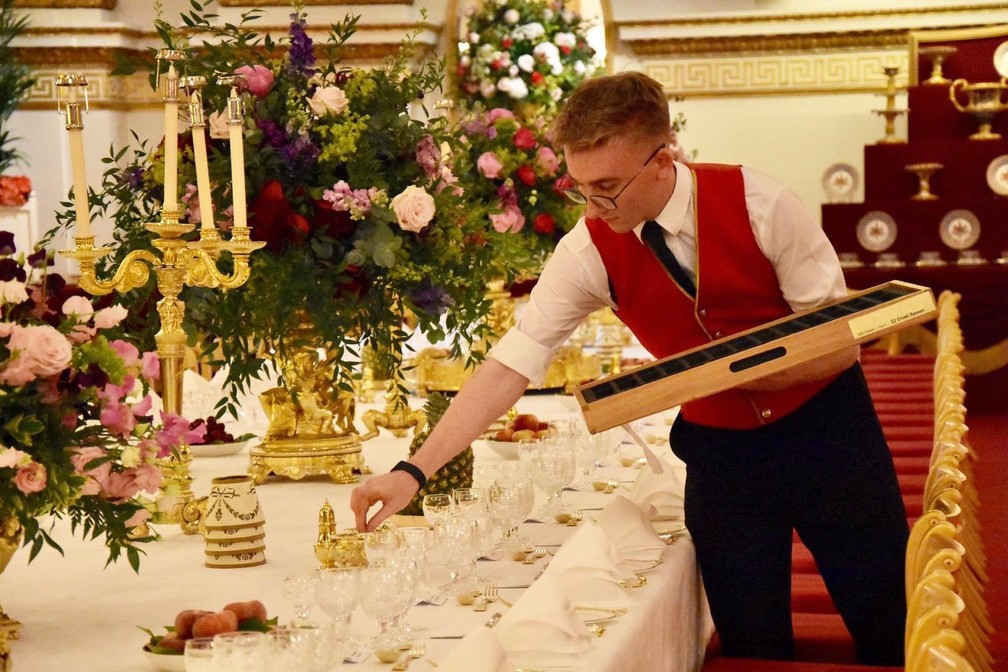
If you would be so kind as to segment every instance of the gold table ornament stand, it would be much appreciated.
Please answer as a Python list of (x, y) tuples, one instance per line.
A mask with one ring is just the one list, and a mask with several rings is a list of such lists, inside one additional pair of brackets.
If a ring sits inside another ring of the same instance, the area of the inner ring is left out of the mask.
[(948, 85), (952, 82), (944, 77), (943, 70), (944, 61), (950, 56), (954, 55), (957, 51), (956, 46), (946, 45), (936, 45), (923, 47), (918, 50), (918, 54), (925, 57), (930, 57), (931, 61), (931, 70), (929, 78), (922, 83), (926, 85)]
[(897, 89), (895, 80), (899, 69), (894, 66), (885, 66), (883, 72), (887, 78), (887, 87), (884, 93), (886, 100), (886, 108), (872, 111), (885, 118), (885, 136), (876, 143), (881, 144), (899, 144), (907, 142), (896, 135), (895, 121), (898, 117), (908, 113), (908, 109), (897, 109), (895, 103)]
[(930, 162), (905, 165), (906, 170), (915, 174), (918, 179), (918, 190), (916, 194), (911, 197), (911, 200), (925, 201), (937, 200), (938, 196), (931, 192), (930, 179), (933, 174), (944, 167), (941, 163)]
[[(178, 81), (173, 62), (181, 59), (181, 52), (165, 50), (158, 53), (158, 81), (163, 60), (171, 63), (165, 81), (166, 127), (176, 132), (165, 132), (165, 197), (159, 222), (147, 224), (146, 229), (160, 236), (151, 242), (161, 255), (147, 250), (134, 250), (129, 252), (109, 279), (98, 278), (95, 261), (113, 252), (111, 247), (96, 248), (90, 225), (83, 168), (83, 148), (79, 140), (83, 125), (77, 90), (83, 89), (86, 102), (86, 79), (78, 73), (57, 77), (58, 111), (66, 116), (66, 128), (71, 136), (71, 150), (75, 176), (74, 193), (77, 206), (77, 218), (73, 249), (59, 251), (64, 256), (77, 261), (80, 267), (79, 285), (91, 294), (105, 295), (115, 291), (122, 293), (146, 285), (153, 269), (161, 299), (156, 303), (161, 326), (155, 337), (161, 370), (163, 408), (166, 413), (181, 414), (183, 360), (187, 338), (181, 326), (186, 305), (178, 297), (185, 286), (219, 288), (225, 291), (242, 286), (250, 275), (249, 256), (266, 243), (251, 240), (244, 218), (244, 203), (234, 202), (236, 215), (230, 240), (222, 240), (212, 222), (204, 222), (199, 241), (189, 242), (181, 237), (196, 228), (193, 224), (180, 223), (177, 205), (177, 155)], [(164, 459), (162, 465), (166, 481), (164, 492), (176, 494), (165, 512), (165, 521), (179, 524), (186, 534), (197, 534), (201, 515), (191, 487), (190, 467), (192, 456), (188, 446), (183, 444), (176, 454)], [(232, 89), (228, 124), (241, 126), (243, 112), (236, 90)], [(224, 273), (217, 268), (217, 259), (221, 251), (229, 251), (233, 257), (233, 273)], [(244, 167), (232, 165), (233, 179), (239, 174), (244, 179)], [(210, 200), (205, 192), (199, 201)], [(193, 131), (204, 129), (194, 124)]]
[[(969, 136), (969, 140), (996, 140), (1002, 138), (1001, 134), (992, 131), (992, 123), (996, 114), (1008, 108), (1008, 104), (1002, 101), (1002, 95), (1008, 87), (1008, 78), (1003, 77), (999, 82), (990, 82), (970, 83), (964, 79), (957, 79), (952, 82), (949, 91), (950, 100), (958, 111), (972, 115), (977, 120), (979, 127), (977, 132)], [(960, 90), (966, 94), (967, 100), (965, 105), (960, 103), (958, 94)]]

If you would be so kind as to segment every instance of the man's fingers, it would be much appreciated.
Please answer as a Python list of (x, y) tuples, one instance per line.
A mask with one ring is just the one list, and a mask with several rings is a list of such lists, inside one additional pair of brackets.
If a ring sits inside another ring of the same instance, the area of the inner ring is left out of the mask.
[(383, 505), (371, 518), (367, 523), (366, 531), (370, 532), (375, 530), (383, 522), (390, 516), (390, 512), (386, 511), (389, 507), (383, 504)]

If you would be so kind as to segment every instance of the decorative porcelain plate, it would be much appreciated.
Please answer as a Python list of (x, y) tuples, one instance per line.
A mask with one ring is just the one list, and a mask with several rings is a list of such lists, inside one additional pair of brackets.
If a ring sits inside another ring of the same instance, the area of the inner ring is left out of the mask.
[(994, 66), (999, 75), (1003, 77), (1008, 77), (1008, 41), (1007, 41), (1000, 44), (995, 50), (993, 57)]
[(965, 250), (974, 246), (980, 237), (980, 223), (978, 219), (971, 211), (964, 209), (955, 209), (947, 213), (941, 221), (939, 230), (941, 239), (949, 248), (957, 250)]
[(994, 193), (1001, 195), (1008, 195), (1008, 154), (999, 156), (992, 160), (988, 166), (986, 173), (986, 179), (989, 186)]
[(859, 175), (857, 170), (851, 165), (844, 163), (836, 163), (829, 167), (824, 173), (822, 180), (822, 186), (830, 202), (848, 202), (852, 201), (859, 184)]
[(887, 213), (883, 211), (877, 210), (865, 214), (859, 221), (856, 228), (857, 239), (863, 248), (871, 252), (882, 252), (888, 249), (895, 242), (897, 234), (897, 228), (895, 220)]

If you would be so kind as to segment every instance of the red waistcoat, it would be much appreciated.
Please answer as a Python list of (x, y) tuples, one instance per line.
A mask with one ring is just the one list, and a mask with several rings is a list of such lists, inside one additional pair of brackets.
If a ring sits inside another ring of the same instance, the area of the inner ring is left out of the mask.
[[(793, 313), (783, 297), (773, 267), (759, 249), (749, 220), (741, 171), (737, 165), (693, 164), (696, 211), (697, 271), (697, 295), (695, 301), (673, 281), (648, 248), (633, 233), (615, 234), (601, 219), (585, 221), (605, 266), (618, 308), (616, 314), (652, 354), (660, 359)], [(751, 428), (777, 420), (792, 412), (831, 381), (833, 378), (797, 385), (778, 392), (745, 392), (733, 389), (684, 404), (680, 412), (686, 420), (708, 426), (735, 429)]]

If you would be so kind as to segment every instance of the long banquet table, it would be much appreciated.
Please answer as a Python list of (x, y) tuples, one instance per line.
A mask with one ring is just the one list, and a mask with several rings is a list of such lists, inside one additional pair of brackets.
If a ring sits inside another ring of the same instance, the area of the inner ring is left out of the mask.
[[(140, 627), (159, 632), (183, 609), (197, 608), (217, 611), (229, 602), (258, 599), (282, 622), (293, 617), (293, 608), (281, 590), (284, 577), (313, 573), (318, 564), (313, 553), (320, 508), (327, 499), (333, 505), (340, 530), (353, 526), (348, 503), (351, 487), (316, 478), (294, 481), (272, 477), (256, 488), (266, 520), (266, 565), (239, 569), (204, 568), (203, 537), (183, 534), (176, 526), (156, 526), (163, 539), (147, 546), (137, 575), (124, 559), (105, 568), (106, 549), (98, 542), (84, 542), (63, 524), (57, 525), (54, 535), (65, 550), (64, 557), (48, 547), (30, 564), (27, 549), (20, 549), (0, 578), (0, 606), (22, 624), (20, 639), (12, 643), (15, 672), (128, 672), (155, 668), (141, 650), (148, 637)], [(633, 603), (626, 614), (609, 622), (605, 635), (594, 639), (581, 669), (603, 671), (698, 670), (712, 627), (690, 540), (686, 534), (663, 550), (663, 562), (647, 575), (647, 585), (628, 591)], [(487, 614), (450, 602), (443, 606), (417, 605), (408, 614), (419, 638), (441, 635), (460, 636), (486, 622)], [(245, 452), (229, 456), (195, 458), (192, 470), (195, 494), (207, 494), (212, 477), (244, 473), (249, 459)], [(377, 473), (382, 473), (407, 453), (408, 438), (395, 438), (383, 431), (381, 436), (364, 444), (365, 461)], [(504, 585), (527, 585), (544, 562), (531, 567), (508, 559), (479, 562), (478, 572)], [(529, 395), (519, 401), (518, 410), (552, 420), (571, 416), (570, 401), (559, 396)], [(520, 531), (540, 544), (561, 544), (573, 528), (554, 522), (526, 523)], [(608, 495), (590, 491), (565, 492), (565, 500), (590, 516), (606, 504)], [(436, 663), (457, 643), (458, 639), (429, 639), (425, 658)], [(668, 418), (652, 416), (643, 427), (646, 436), (667, 435)], [(476, 442), (477, 465), (503, 458), (481, 442)], [(342, 668), (365, 670), (390, 669), (371, 656), (359, 664), (344, 663)], [(636, 469), (616, 466), (621, 482), (634, 480)], [(521, 589), (502, 589), (500, 595), (512, 603), (520, 597)], [(410, 667), (420, 671), (436, 669), (422, 659)], [(672, 460), (664, 440), (655, 444), (656, 451)], [(358, 611), (354, 623), (367, 625), (369, 619)], [(314, 614), (326, 619), (317, 606)]]

